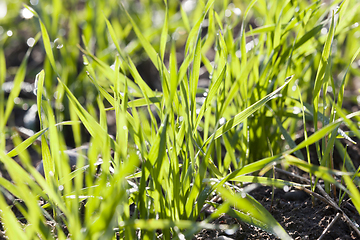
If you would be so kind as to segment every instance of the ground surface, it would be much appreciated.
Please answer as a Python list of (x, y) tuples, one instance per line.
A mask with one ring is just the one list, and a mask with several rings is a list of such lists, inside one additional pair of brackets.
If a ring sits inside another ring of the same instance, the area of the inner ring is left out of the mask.
[[(260, 186), (250, 194), (261, 203), (266, 208), (283, 227), (293, 239), (318, 239), (326, 228), (336, 216), (337, 211), (330, 206), (318, 200), (315, 200), (315, 206), (312, 206), (312, 201), (310, 195), (305, 199), (301, 199), (293, 201), (288, 200), (283, 190), (275, 190), (274, 202), (271, 209), (271, 188)], [(225, 231), (211, 230), (204, 230), (195, 235), (194, 239), (232, 239), (277, 239), (272, 235), (260, 229), (238, 221), (230, 216), (224, 215), (215, 221), (215, 223), (239, 224), (239, 229), (232, 235), (227, 235)], [(337, 219), (334, 225), (324, 234), (323, 239), (359, 239), (360, 236), (356, 235), (355, 231), (346, 224), (345, 219), (342, 217)], [(360, 222), (360, 218), (356, 210), (351, 207), (351, 203), (347, 202), (342, 209), (353, 221)]]

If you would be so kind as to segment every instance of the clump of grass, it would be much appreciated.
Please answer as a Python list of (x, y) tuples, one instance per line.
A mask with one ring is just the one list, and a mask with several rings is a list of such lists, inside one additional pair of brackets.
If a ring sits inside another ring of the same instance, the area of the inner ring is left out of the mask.
[[(343, 122), (358, 136), (358, 130), (350, 119), (358, 120), (359, 111), (348, 115), (342, 107), (344, 90), (350, 74), (340, 72), (343, 78), (334, 77), (345, 65), (349, 70), (357, 55), (350, 54), (352, 50), (359, 48), (359, 43), (347, 42), (347, 38), (354, 35), (357, 27), (353, 25), (359, 5), (345, 0), (336, 11), (332, 10), (336, 3), (322, 7), (318, 1), (310, 5), (305, 1), (279, 3), (251, 2), (238, 8), (226, 1), (221, 5), (215, 1), (200, 2), (190, 12), (181, 5), (167, 2), (152, 6), (145, 2), (140, 2), (146, 11), (136, 11), (131, 3), (117, 5), (116, 1), (87, 3), (83, 6), (69, 5), (54, 0), (52, 15), (45, 14), (47, 6), (26, 7), (36, 18), (36, 25), (41, 33), (41, 44), (46, 56), (42, 69), (37, 75), (37, 104), (41, 130), (26, 140), (17, 144), (11, 152), (5, 153), (5, 140), (6, 124), (20, 90), (18, 86), (24, 81), (29, 53), (25, 57), (15, 76), (16, 86), (7, 100), (0, 91), (1, 147), (0, 158), (13, 181), (1, 179), (0, 205), (3, 223), (9, 238), (92, 238), (189, 238), (203, 228), (230, 228), (234, 226), (212, 225), (211, 221), (225, 212), (245, 222), (261, 228), (283, 239), (291, 238), (269, 212), (241, 187), (247, 182), (279, 187), (290, 186), (304, 187), (308, 186), (273, 178), (265, 174), (273, 164), (287, 164), (294, 165), (324, 180), (328, 185), (333, 184), (350, 195), (358, 208), (359, 204), (358, 193), (352, 182), (357, 178), (343, 177), (349, 190), (332, 177), (343, 173), (332, 170), (331, 155), (334, 145), (341, 149), (336, 136), (345, 134), (338, 128)], [(81, 126), (92, 136), (87, 154), (88, 162), (79, 158), (77, 171), (71, 172), (63, 152), (66, 148), (62, 127), (71, 125), (75, 145), (79, 147), (82, 143)], [(144, 55), (156, 69), (161, 86), (158, 91), (151, 89), (137, 67)], [(45, 173), (45, 180), (34, 168), (25, 150), (41, 135), (41, 152)], [(25, 206), (16, 205), (27, 223), (25, 232), (3, 197), (10, 193), (23, 201)], [(317, 148), (321, 166), (316, 168), (298, 150), (319, 142), (324, 146)], [(316, 132), (297, 145), (293, 142), (300, 122), (305, 127), (309, 118), (313, 121)], [(0, 46), (0, 84), (5, 81), (6, 67), (3, 41)], [(107, 122), (108, 112), (113, 112), (116, 119), (116, 130), (114, 136), (110, 136)], [(203, 217), (202, 210), (207, 203), (213, 205), (217, 210), (207, 218)], [(356, 171), (346, 152), (341, 151), (350, 175)], [(203, 75), (208, 76), (207, 87), (199, 87), (199, 78)], [(20, 156), (25, 171), (10, 157)], [(214, 194), (221, 196), (223, 203), (209, 201)], [(162, 16), (161, 24), (150, 24), (156, 16)], [(56, 38), (63, 45), (59, 51), (53, 47)], [(57, 37), (61, 28), (68, 28), (67, 35)], [(262, 26), (255, 26), (252, 21), (262, 21)], [(348, 46), (334, 48), (334, 42)], [(80, 7), (78, 12), (71, 11), (71, 7)], [(80, 58), (82, 65), (81, 69), (76, 69)], [(82, 25), (81, 39), (77, 28)], [(318, 120), (322, 121), (322, 127), (317, 129)], [(40, 207), (39, 198), (47, 203)], [(333, 90), (333, 95), (328, 94), (329, 85)], [(65, 112), (56, 107), (62, 104)]]

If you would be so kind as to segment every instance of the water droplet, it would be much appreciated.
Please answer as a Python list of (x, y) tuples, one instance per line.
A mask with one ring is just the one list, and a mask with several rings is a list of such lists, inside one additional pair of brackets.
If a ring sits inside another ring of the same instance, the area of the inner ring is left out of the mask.
[(290, 189), (290, 187), (286, 185), (283, 187), (284, 192), (288, 192)]
[(231, 235), (235, 234), (236, 230), (237, 229), (227, 229), (224, 231), (227, 235)]
[(220, 125), (221, 125), (225, 124), (226, 120), (223, 116), (219, 121)]
[(57, 49), (61, 49), (63, 46), (62, 41), (58, 38), (57, 37), (54, 41), (54, 45), (55, 45)]
[(232, 12), (230, 11), (232, 10), (226, 9), (225, 12), (225, 17), (230, 17)]
[(189, 12), (193, 10), (194, 9), (196, 5), (196, 1), (192, 0), (186, 0), (188, 1), (184, 1), (182, 4), (182, 6), (185, 12)]
[(241, 195), (242, 198), (246, 198), (246, 193), (244, 192), (242, 192)]
[(234, 8), (233, 10), (234, 14), (236, 14), (238, 16), (242, 15), (241, 14), (241, 10), (238, 8)]
[(0, 1), (0, 19), (4, 18), (6, 16), (7, 12), (7, 6), (6, 1)]
[(328, 29), (324, 27), (324, 28), (321, 29), (321, 34), (324, 35), (328, 33)]
[(7, 34), (10, 38), (13, 34), (14, 33), (10, 30), (9, 31), (8, 29)]
[(298, 107), (294, 107), (293, 110), (293, 114), (298, 114), (302, 112), (301, 110), (302, 109)]
[(39, 0), (30, 0), (30, 3), (33, 5), (37, 5), (39, 2)]
[(14, 103), (16, 104), (20, 104), (21, 103), (21, 99), (19, 97), (15, 97), (17, 98), (14, 98)]
[(26, 8), (22, 8), (24, 9), (21, 9), (20, 13), (21, 17), (25, 18), (26, 19), (31, 19), (34, 15), (31, 11)]
[(29, 47), (33, 47), (35, 43), (35, 39), (31, 37), (27, 39), (27, 44)]
[(180, 36), (179, 32), (175, 31), (172, 35), (172, 39), (176, 41), (177, 40), (178, 40)]

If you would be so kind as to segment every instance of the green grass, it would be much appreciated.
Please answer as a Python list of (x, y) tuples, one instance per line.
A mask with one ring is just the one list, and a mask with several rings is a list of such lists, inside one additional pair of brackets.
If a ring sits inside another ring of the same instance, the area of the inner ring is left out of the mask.
[[(353, 100), (344, 96), (344, 89), (360, 73), (355, 66), (360, 47), (358, 23), (360, 4), (353, 1), (334, 1), (331, 5), (305, 1), (234, 1), (234, 5), (228, 1), (199, 1), (193, 9), (189, 10), (177, 1), (138, 1), (140, 3), (111, 1), (89, 1), (85, 2), (52, 0), (34, 6), (8, 2), (8, 14), (0, 22), (4, 31), (0, 38), (0, 86), (8, 78), (17, 83), (8, 98), (0, 91), (0, 160), (14, 181), (1, 179), (0, 188), (4, 195), (0, 195), (1, 222), (9, 239), (55, 238), (90, 239), (142, 238), (188, 239), (203, 228), (233, 228), (210, 223), (224, 212), (284, 239), (291, 238), (270, 213), (242, 188), (247, 183), (259, 183), (275, 187), (293, 186), (308, 187), (295, 183), (273, 178), (271, 172), (273, 164), (293, 165), (325, 181), (328, 193), (332, 183), (349, 195), (359, 210), (358, 173), (338, 139), (347, 134), (338, 128), (342, 124), (346, 125), (354, 136), (360, 137), (358, 126), (360, 112), (349, 113), (342, 105)], [(21, 82), (28, 78), (37, 80), (37, 103), (41, 131), (24, 141), (14, 141), (15, 149), (5, 152), (5, 140), (13, 131), (7, 123), (14, 108), (14, 99), (19, 95)], [(91, 135), (87, 167), (82, 169), (85, 159), (79, 159), (79, 169), (71, 172), (62, 150), (66, 150), (64, 125), (71, 125), (75, 145), (80, 146), (85, 142), (82, 127)], [(19, 66), (7, 67), (4, 55), (22, 41), (21, 30), (35, 39), (36, 45), (30, 48)], [(145, 61), (156, 69), (156, 79), (161, 82), (161, 89), (154, 90), (146, 83), (154, 76), (145, 76), (137, 67)], [(31, 147), (38, 149), (44, 161), (45, 179), (33, 168), (27, 149)], [(312, 165), (298, 150), (305, 148), (315, 143), (321, 167)], [(9, 192), (24, 203), (15, 205), (26, 220), (26, 224), (20, 223), (5, 199)], [(341, 153), (346, 173), (334, 170), (331, 162), (334, 146)], [(296, 134), (305, 130), (306, 124), (314, 126), (316, 132), (297, 145), (294, 140)], [(30, 52), (36, 50), (42, 52), (41, 67), (29, 64)], [(110, 111), (116, 116), (116, 134), (110, 137), (107, 121)], [(16, 12), (25, 8), (35, 15), (29, 20), (20, 20)], [(212, 204), (217, 210), (206, 219), (201, 211), (205, 204)], [(209, 78), (209, 87), (199, 87), (199, 78)], [(221, 196), (223, 204), (209, 202), (214, 194)], [(334, 180), (335, 175), (344, 175), (344, 185)], [(41, 150), (33, 143), (41, 135)], [(20, 159), (24, 169), (11, 158), (17, 155)], [(100, 170), (95, 166), (99, 155), (102, 160)], [(12, 38), (5, 35), (7, 29), (14, 32)], [(47, 203), (42, 207), (38, 203), (41, 198)]]

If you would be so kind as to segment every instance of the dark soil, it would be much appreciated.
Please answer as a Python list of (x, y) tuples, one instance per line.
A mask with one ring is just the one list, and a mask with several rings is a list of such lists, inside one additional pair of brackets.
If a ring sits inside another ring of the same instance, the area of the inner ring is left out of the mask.
[[(282, 226), (289, 235), (295, 239), (318, 239), (326, 228), (332, 222), (338, 212), (329, 205), (319, 200), (315, 199), (315, 204), (313, 207), (311, 197), (308, 195), (305, 200), (301, 197), (297, 200), (289, 200), (284, 190), (276, 189), (275, 192), (273, 204), (271, 204), (271, 199), (272, 191), (271, 187), (261, 186), (249, 193), (265, 207)], [(232, 224), (240, 225), (238, 229), (233, 235), (227, 235), (225, 231), (213, 230), (203, 230), (193, 238), (198, 240), (203, 239), (279, 239), (274, 236), (260, 229), (241, 222), (227, 215), (223, 215), (213, 223)], [(359, 239), (360, 237), (347, 224), (344, 217), (340, 217), (336, 221), (334, 225), (324, 234), (322, 239)], [(342, 209), (351, 220), (358, 223), (360, 222), (360, 216), (350, 202), (346, 201), (342, 205)], [(305, 194), (301, 191), (300, 195)]]

